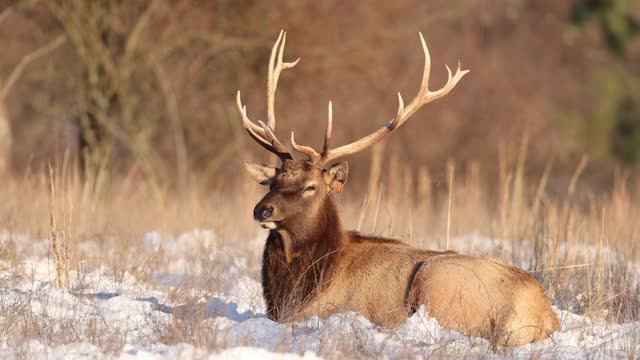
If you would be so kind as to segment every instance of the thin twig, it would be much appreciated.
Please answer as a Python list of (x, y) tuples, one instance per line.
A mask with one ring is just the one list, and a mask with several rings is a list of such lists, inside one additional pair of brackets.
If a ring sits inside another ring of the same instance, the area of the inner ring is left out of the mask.
[(448, 206), (447, 217), (446, 240), (446, 250), (450, 250), (450, 239), (451, 217), (452, 205), (453, 193), (453, 189), (455, 170), (455, 166), (453, 163), (449, 165), (449, 189)]
[(588, 163), (589, 158), (585, 155), (586, 156), (583, 156), (570, 181), (568, 188), (568, 192), (569, 198), (572, 198), (576, 188), (577, 182), (580, 176), (586, 167)]
[(578, 264), (565, 266), (539, 269), (528, 271), (530, 273), (542, 272), (546, 271), (557, 270), (573, 268), (589, 266), (593, 265), (593, 263), (586, 263), (584, 264)]
[(383, 194), (384, 184), (381, 184), (378, 193), (378, 195), (376, 207), (374, 215), (373, 224), (373, 228), (372, 233), (375, 233), (376, 231), (378, 216), (380, 206)]
[(59, 266), (60, 266), (59, 252), (60, 252), (58, 241), (57, 232), (57, 228), (55, 198), (55, 193), (54, 172), (51, 163), (49, 163), (50, 187), (50, 192), (51, 196), (50, 201), (50, 221), (51, 243), (56, 271), (56, 283), (58, 287), (61, 287), (60, 270)]
[(9, 76), (7, 81), (4, 85), (0, 90), (0, 99), (6, 96), (10, 91), (24, 71), (25, 68), (32, 62), (61, 46), (66, 41), (65, 37), (61, 35), (46, 45), (24, 56), (18, 64), (13, 70)]
[(160, 63), (156, 63), (153, 69), (161, 89), (166, 101), (168, 114), (172, 128), (173, 133), (176, 158), (177, 186), (182, 201), (183, 199), (186, 190), (188, 165), (188, 156), (186, 143), (183, 126), (178, 105), (177, 97), (167, 75), (163, 69)]
[(367, 193), (364, 198), (360, 213), (359, 218), (358, 224), (356, 229), (357, 231), (361, 231), (362, 225), (363, 222), (365, 217), (368, 206), (369, 200), (369, 194)]

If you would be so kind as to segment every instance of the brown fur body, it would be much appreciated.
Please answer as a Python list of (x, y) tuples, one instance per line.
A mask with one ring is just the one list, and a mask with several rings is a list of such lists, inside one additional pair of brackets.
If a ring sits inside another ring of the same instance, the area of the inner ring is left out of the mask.
[[(315, 315), (323, 317), (346, 311), (360, 312), (376, 324), (386, 327), (394, 327), (416, 311), (421, 305), (425, 305), (429, 314), (437, 319), (442, 326), (459, 331), (464, 334), (485, 337), (500, 345), (514, 346), (544, 339), (559, 328), (559, 322), (541, 286), (530, 274), (494, 259), (466, 256), (450, 251), (421, 250), (396, 240), (368, 236), (342, 230), (337, 210), (328, 190), (325, 196), (310, 197), (305, 200), (292, 195), (291, 189), (314, 178), (314, 172), (327, 171), (288, 162), (275, 179), (271, 191), (256, 208), (268, 203), (275, 204), (277, 213), (283, 220), (278, 223), (278, 228), (270, 231), (263, 254), (262, 283), (269, 318), (280, 322), (303, 319)], [(287, 208), (288, 203), (308, 201), (301, 212)]]
[(277, 321), (298, 320), (317, 315), (323, 318), (333, 314), (348, 311), (359, 312), (376, 324), (393, 328), (411, 315), (424, 303), (430, 315), (436, 318), (442, 326), (456, 330), (466, 335), (484, 336), (502, 345), (514, 346), (544, 339), (552, 332), (559, 329), (559, 322), (538, 282), (527, 273), (492, 259), (463, 256), (450, 251), (444, 252), (420, 250), (398, 241), (365, 237), (356, 233), (346, 233), (344, 239), (336, 242), (337, 247), (297, 249), (291, 263), (287, 264), (277, 231), (271, 231), (264, 251), (262, 275), (264, 294), (270, 318)]

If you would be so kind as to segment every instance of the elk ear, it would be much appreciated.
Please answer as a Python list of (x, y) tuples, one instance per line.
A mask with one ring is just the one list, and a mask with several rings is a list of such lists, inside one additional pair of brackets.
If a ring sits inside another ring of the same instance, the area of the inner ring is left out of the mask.
[(267, 185), (276, 174), (276, 168), (271, 166), (266, 165), (247, 161), (245, 164), (247, 171), (253, 176), (256, 181), (263, 185)]
[(323, 176), (325, 183), (328, 188), (328, 193), (330, 193), (334, 190), (338, 192), (341, 192), (345, 183), (346, 183), (348, 172), (348, 162), (344, 161), (333, 165), (328, 169), (323, 170)]

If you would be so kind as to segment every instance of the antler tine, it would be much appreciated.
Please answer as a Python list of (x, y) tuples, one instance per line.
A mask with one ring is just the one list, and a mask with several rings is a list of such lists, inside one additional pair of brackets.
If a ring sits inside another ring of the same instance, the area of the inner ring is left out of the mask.
[(277, 139), (273, 131), (268, 125), (261, 121), (259, 121), (260, 124), (270, 144), (272, 144), (275, 149), (280, 152), (284, 152), (288, 153), (288, 151), (284, 145)]
[(251, 137), (260, 145), (269, 151), (274, 153), (283, 161), (289, 160), (293, 158), (286, 148), (277, 138), (274, 133), (276, 123), (275, 114), (275, 95), (280, 74), (283, 69), (292, 68), (298, 63), (299, 59), (293, 62), (283, 62), (283, 54), (286, 41), (286, 32), (281, 31), (271, 51), (269, 62), (267, 90), (267, 124), (258, 120), (259, 126), (249, 119), (246, 112), (246, 106), (242, 105), (240, 90), (237, 94), (236, 101), (238, 109), (242, 116), (243, 126)]
[(292, 62), (283, 62), (283, 55), (286, 42), (286, 32), (282, 30), (281, 31), (272, 49), (269, 62), (267, 99), (268, 115), (267, 123), (271, 129), (275, 129), (276, 122), (275, 113), (275, 96), (280, 75), (282, 70), (292, 68), (297, 65), (300, 59), (299, 58)]
[(296, 143), (294, 133), (292, 130), (291, 137), (291, 144), (295, 150), (304, 154), (307, 155), (309, 161), (313, 163), (321, 162), (325, 155), (329, 154), (330, 150), (329, 151), (332, 133), (332, 103), (330, 100), (328, 107), (328, 122), (323, 145), (323, 150), (321, 155), (311, 147), (307, 146), (303, 146)]
[(421, 32), (419, 32), (419, 35), (425, 59), (423, 75), (420, 88), (420, 91), (428, 91), (428, 85), (430, 74), (431, 61), (429, 51), (423, 36)]
[(419, 91), (409, 104), (405, 107), (402, 97), (398, 92), (398, 109), (395, 117), (382, 127), (370, 134), (354, 142), (334, 149), (330, 149), (329, 144), (331, 136), (331, 104), (329, 108), (329, 123), (322, 155), (319, 154), (309, 147), (295, 145), (294, 148), (308, 155), (310, 160), (317, 166), (321, 166), (335, 159), (358, 152), (372, 145), (381, 140), (391, 132), (399, 127), (424, 105), (440, 98), (448, 94), (470, 70), (461, 70), (459, 63), (455, 74), (452, 77), (450, 68), (447, 65), (448, 77), (447, 83), (440, 89), (433, 92), (429, 91), (428, 86), (430, 74), (431, 62), (429, 51), (423, 36), (419, 33), (425, 59), (422, 79)]
[(330, 149), (330, 145), (332, 134), (332, 103), (333, 102), (329, 101), (328, 108), (328, 121), (325, 136), (323, 147), (323, 154), (328, 154)]
[(303, 154), (307, 155), (309, 161), (314, 164), (320, 160), (321, 156), (320, 154), (316, 152), (312, 147), (300, 145), (296, 143), (295, 138), (294, 131), (292, 131), (291, 136), (291, 143), (294, 149), (295, 150)]
[(252, 122), (248, 117), (246, 113), (246, 107), (241, 104), (239, 93), (237, 99), (237, 104), (242, 117), (243, 125), (248, 134), (260, 145), (267, 150), (275, 154), (283, 161), (292, 159), (291, 155), (284, 146), (280, 143), (271, 130), (261, 121), (259, 121), (262, 127), (259, 127)]
[(264, 133), (262, 128), (251, 121), (246, 114), (246, 106), (243, 105), (241, 101), (241, 95), (240, 91), (237, 92), (236, 101), (237, 107), (243, 118), (243, 124), (246, 129), (247, 125), (252, 131), (256, 133), (263, 138), (266, 138), (266, 135)]

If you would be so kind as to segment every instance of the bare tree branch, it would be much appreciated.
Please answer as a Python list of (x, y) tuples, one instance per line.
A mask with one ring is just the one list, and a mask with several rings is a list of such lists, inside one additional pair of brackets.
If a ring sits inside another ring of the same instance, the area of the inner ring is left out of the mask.
[(153, 69), (167, 103), (168, 114), (173, 128), (176, 157), (176, 166), (179, 195), (183, 195), (186, 188), (186, 182), (188, 166), (188, 155), (184, 132), (176, 95), (170, 82), (167, 75), (159, 63), (156, 63)]
[(149, 19), (154, 9), (159, 2), (159, 0), (152, 0), (139, 17), (132, 29), (128, 35), (126, 40), (124, 57), (128, 58), (132, 56), (139, 42), (142, 33), (149, 21)]
[(27, 66), (32, 62), (61, 46), (66, 41), (65, 37), (61, 35), (55, 39), (44, 46), (24, 56), (9, 76), (7, 81), (0, 89), (0, 99), (5, 98), (13, 86), (22, 74)]

